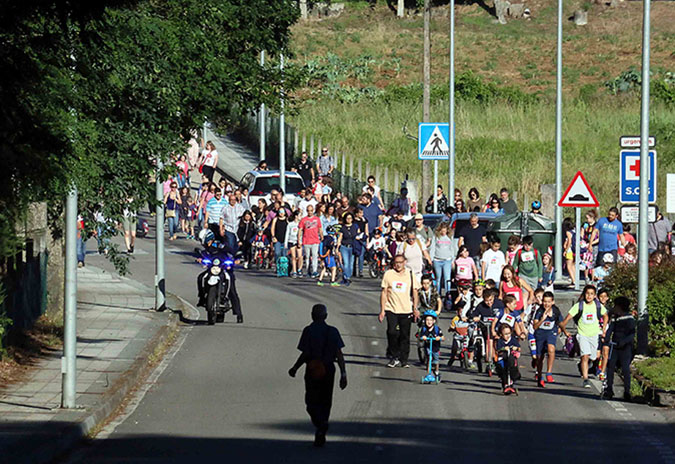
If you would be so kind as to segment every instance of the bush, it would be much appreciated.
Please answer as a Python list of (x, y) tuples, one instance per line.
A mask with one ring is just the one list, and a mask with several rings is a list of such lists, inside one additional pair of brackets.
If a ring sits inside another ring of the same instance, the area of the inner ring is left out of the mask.
[[(650, 319), (649, 338), (650, 353), (657, 356), (675, 356), (675, 263), (671, 261), (658, 266), (649, 267), (649, 290), (647, 304)], [(623, 295), (630, 299), (633, 308), (637, 308), (637, 265), (619, 265), (605, 280), (606, 286), (609, 290), (612, 297)]]

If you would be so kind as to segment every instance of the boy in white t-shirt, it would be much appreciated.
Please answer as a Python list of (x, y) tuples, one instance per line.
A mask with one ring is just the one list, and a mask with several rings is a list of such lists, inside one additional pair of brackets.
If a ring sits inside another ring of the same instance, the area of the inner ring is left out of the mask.
[(481, 265), (481, 273), (483, 280), (493, 279), (496, 282), (500, 281), (501, 275), (503, 268), (506, 264), (506, 259), (504, 254), (500, 249), (500, 245), (501, 243), (499, 238), (496, 236), (490, 244), (490, 248), (483, 253), (480, 263)]

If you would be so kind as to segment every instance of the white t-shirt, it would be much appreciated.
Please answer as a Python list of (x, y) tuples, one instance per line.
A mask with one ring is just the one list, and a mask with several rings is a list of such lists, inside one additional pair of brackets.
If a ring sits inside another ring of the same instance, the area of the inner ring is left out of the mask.
[(385, 239), (382, 235), (379, 239), (375, 238), (374, 237), (370, 239), (367, 245), (367, 249), (370, 250), (370, 249), (379, 250), (384, 249), (386, 246), (386, 241)]
[(315, 198), (311, 198), (310, 200), (304, 199), (299, 202), (298, 207), (298, 208), (301, 212), (301, 216), (303, 217), (307, 215), (307, 206), (311, 205), (315, 207), (315, 210), (318, 202)]
[(216, 161), (218, 155), (217, 150), (213, 150), (205, 151), (203, 154), (204, 157), (203, 166), (215, 167)]
[(495, 282), (499, 282), (501, 278), (501, 273), (503, 268), (506, 264), (505, 254), (501, 250), (493, 251), (492, 249), (488, 249), (483, 254), (481, 260), (481, 266), (484, 262), (486, 266), (485, 280), (490, 279), (494, 280)]
[[(380, 190), (381, 190), (379, 186), (375, 185), (373, 186), (374, 192), (374, 196), (377, 197), (379, 196)], [(369, 185), (367, 185), (362, 188), (362, 192), (365, 193), (369, 193), (368, 190)]]
[(419, 279), (422, 274), (424, 266), (423, 253), (426, 249), (424, 242), (417, 240), (411, 245), (404, 242), (399, 245), (397, 250), (397, 254), (403, 254), (406, 259), (406, 267), (411, 270)]

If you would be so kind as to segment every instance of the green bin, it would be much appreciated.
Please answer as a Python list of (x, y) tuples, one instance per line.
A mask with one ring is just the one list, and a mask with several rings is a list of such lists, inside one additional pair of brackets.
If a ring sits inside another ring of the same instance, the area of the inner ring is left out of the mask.
[(488, 238), (497, 237), (501, 240), (501, 248), (506, 254), (508, 238), (512, 235), (516, 235), (522, 238), (527, 235), (533, 235), (534, 247), (542, 255), (547, 252), (548, 248), (554, 246), (555, 238), (555, 221), (544, 216), (527, 212), (519, 212), (511, 214), (504, 215), (492, 221), (488, 228)]

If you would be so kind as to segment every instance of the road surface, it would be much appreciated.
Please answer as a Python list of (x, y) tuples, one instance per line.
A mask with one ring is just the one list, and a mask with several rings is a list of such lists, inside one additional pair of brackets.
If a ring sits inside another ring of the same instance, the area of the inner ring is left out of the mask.
[[(182, 325), (176, 351), (163, 364), (161, 374), (147, 390), (142, 389), (126, 411), (95, 440), (72, 453), (64, 462), (79, 463), (198, 463), (209, 462), (248, 463), (418, 462), (425, 460), (480, 463), (485, 462), (626, 462), (675, 463), (675, 429), (672, 416), (648, 406), (598, 400), (597, 389), (582, 389), (575, 362), (560, 356), (555, 365), (556, 384), (538, 390), (526, 356), (523, 362), (519, 397), (503, 397), (497, 378), (445, 369), (441, 385), (419, 385), (424, 370), (418, 365), (407, 369), (386, 369), (383, 356), (386, 344), (384, 326), (377, 322), (379, 282), (364, 278), (348, 288), (318, 287), (309, 280), (278, 279), (269, 272), (240, 271), (237, 275), (246, 323), (237, 325), (229, 313), (225, 324), (207, 326), (203, 311), (199, 323)], [(324, 449), (312, 448), (313, 430), (304, 409), (302, 373), (292, 380), (286, 373), (298, 355), (296, 347), (302, 328), (310, 322), (310, 307), (317, 302), (328, 304), (330, 324), (337, 326), (344, 338), (349, 382), (347, 391), (336, 389), (328, 443)], [(201, 271), (192, 258), (193, 241), (167, 242), (167, 289), (191, 302), (196, 302), (195, 276)], [(131, 267), (133, 278), (152, 286), (154, 269), (153, 241), (139, 240)], [(110, 268), (103, 258), (89, 255), (87, 263)], [(441, 327), (447, 329), (448, 318), (441, 318)], [(442, 353), (447, 360), (447, 346)]]

